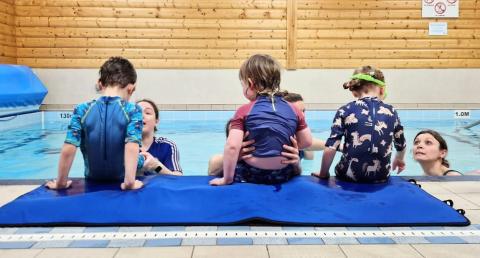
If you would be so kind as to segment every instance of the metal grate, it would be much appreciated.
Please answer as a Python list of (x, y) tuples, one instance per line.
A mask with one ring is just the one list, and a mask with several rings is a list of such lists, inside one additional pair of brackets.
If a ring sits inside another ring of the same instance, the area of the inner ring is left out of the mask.
[(452, 237), (450, 236), (465, 237), (480, 236), (480, 230), (406, 230), (372, 231), (297, 231), (294, 230), (290, 231), (187, 231), (151, 232), (133, 232), (77, 233), (66, 233), (52, 234), (48, 233), (32, 234), (10, 234), (0, 235), (0, 242), (19, 242), (26, 241), (30, 242), (82, 240), (116, 240), (149, 239), (175, 239), (180, 238), (184, 239), (193, 238), (351, 238), (406, 237)]

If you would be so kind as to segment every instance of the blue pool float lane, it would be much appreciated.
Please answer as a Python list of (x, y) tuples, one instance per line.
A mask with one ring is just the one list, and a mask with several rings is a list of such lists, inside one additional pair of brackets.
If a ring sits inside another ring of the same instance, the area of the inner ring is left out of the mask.
[(44, 85), (29, 67), (20, 65), (0, 64), (0, 118), (2, 117), (37, 111), (48, 91)]

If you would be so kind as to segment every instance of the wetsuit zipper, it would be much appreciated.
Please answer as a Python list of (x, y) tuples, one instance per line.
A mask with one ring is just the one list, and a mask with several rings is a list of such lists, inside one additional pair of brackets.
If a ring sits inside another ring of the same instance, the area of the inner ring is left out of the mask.
[(105, 111), (104, 131), (104, 160), (107, 160), (107, 128), (106, 129), (108, 114), (108, 108), (109, 102), (108, 100), (104, 103), (106, 104)]
[(372, 155), (374, 150), (374, 146), (375, 138), (374, 140), (375, 134), (376, 115), (375, 102), (371, 100), (373, 99), (369, 99), (369, 103), (371, 104), (372, 110), (372, 130), (371, 143), (370, 152)]
[(368, 103), (369, 113), (371, 112), (371, 120), (372, 118), (371, 125), (371, 130), (372, 136), (370, 140), (370, 146), (369, 150), (372, 155), (373, 153), (373, 144), (375, 141), (374, 136), (375, 138), (375, 103), (369, 98), (364, 98), (364, 101)]

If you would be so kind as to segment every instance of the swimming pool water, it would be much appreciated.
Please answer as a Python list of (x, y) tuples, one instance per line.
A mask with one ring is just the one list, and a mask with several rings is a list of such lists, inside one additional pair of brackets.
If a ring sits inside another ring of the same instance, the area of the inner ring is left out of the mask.
[[(7, 129), (4, 121), (0, 121), (0, 179), (44, 179), (56, 177), (60, 150), (64, 139), (70, 113), (48, 112), (41, 115), (36, 115), (38, 122), (28, 125)], [(177, 143), (180, 153), (180, 162), (185, 175), (206, 175), (209, 157), (214, 154), (222, 152), (225, 141), (224, 129), (225, 121), (234, 113), (230, 112), (202, 112), (181, 111), (175, 112), (162, 112), (158, 135), (165, 137)], [(435, 129), (443, 134), (449, 145), (449, 154), (448, 158), (453, 168), (463, 172), (480, 169), (480, 126), (468, 130), (462, 129), (457, 131), (458, 128), (475, 120), (459, 120), (453, 119), (453, 111), (437, 111), (441, 113), (423, 113), (419, 115), (418, 111), (399, 111), (404, 126), (408, 147), (406, 158), (407, 168), (401, 175), (421, 175), (421, 168), (412, 158), (411, 150), (413, 138), (418, 131), (425, 128)], [(315, 138), (324, 139), (328, 137), (332, 118), (334, 113), (330, 111), (312, 111), (307, 113), (307, 120)], [(319, 170), (322, 152), (316, 152), (314, 160), (302, 160), (302, 166), (305, 174)], [(69, 176), (76, 177), (83, 177), (83, 161), (79, 149)], [(341, 153), (337, 153), (334, 164), (338, 161)]]

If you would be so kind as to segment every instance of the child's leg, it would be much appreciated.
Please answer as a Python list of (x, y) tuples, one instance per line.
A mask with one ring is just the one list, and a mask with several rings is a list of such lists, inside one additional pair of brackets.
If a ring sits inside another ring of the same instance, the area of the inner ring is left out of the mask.
[(223, 155), (221, 154), (215, 154), (210, 158), (208, 166), (208, 174), (209, 176), (213, 176), (222, 177), (223, 175)]

